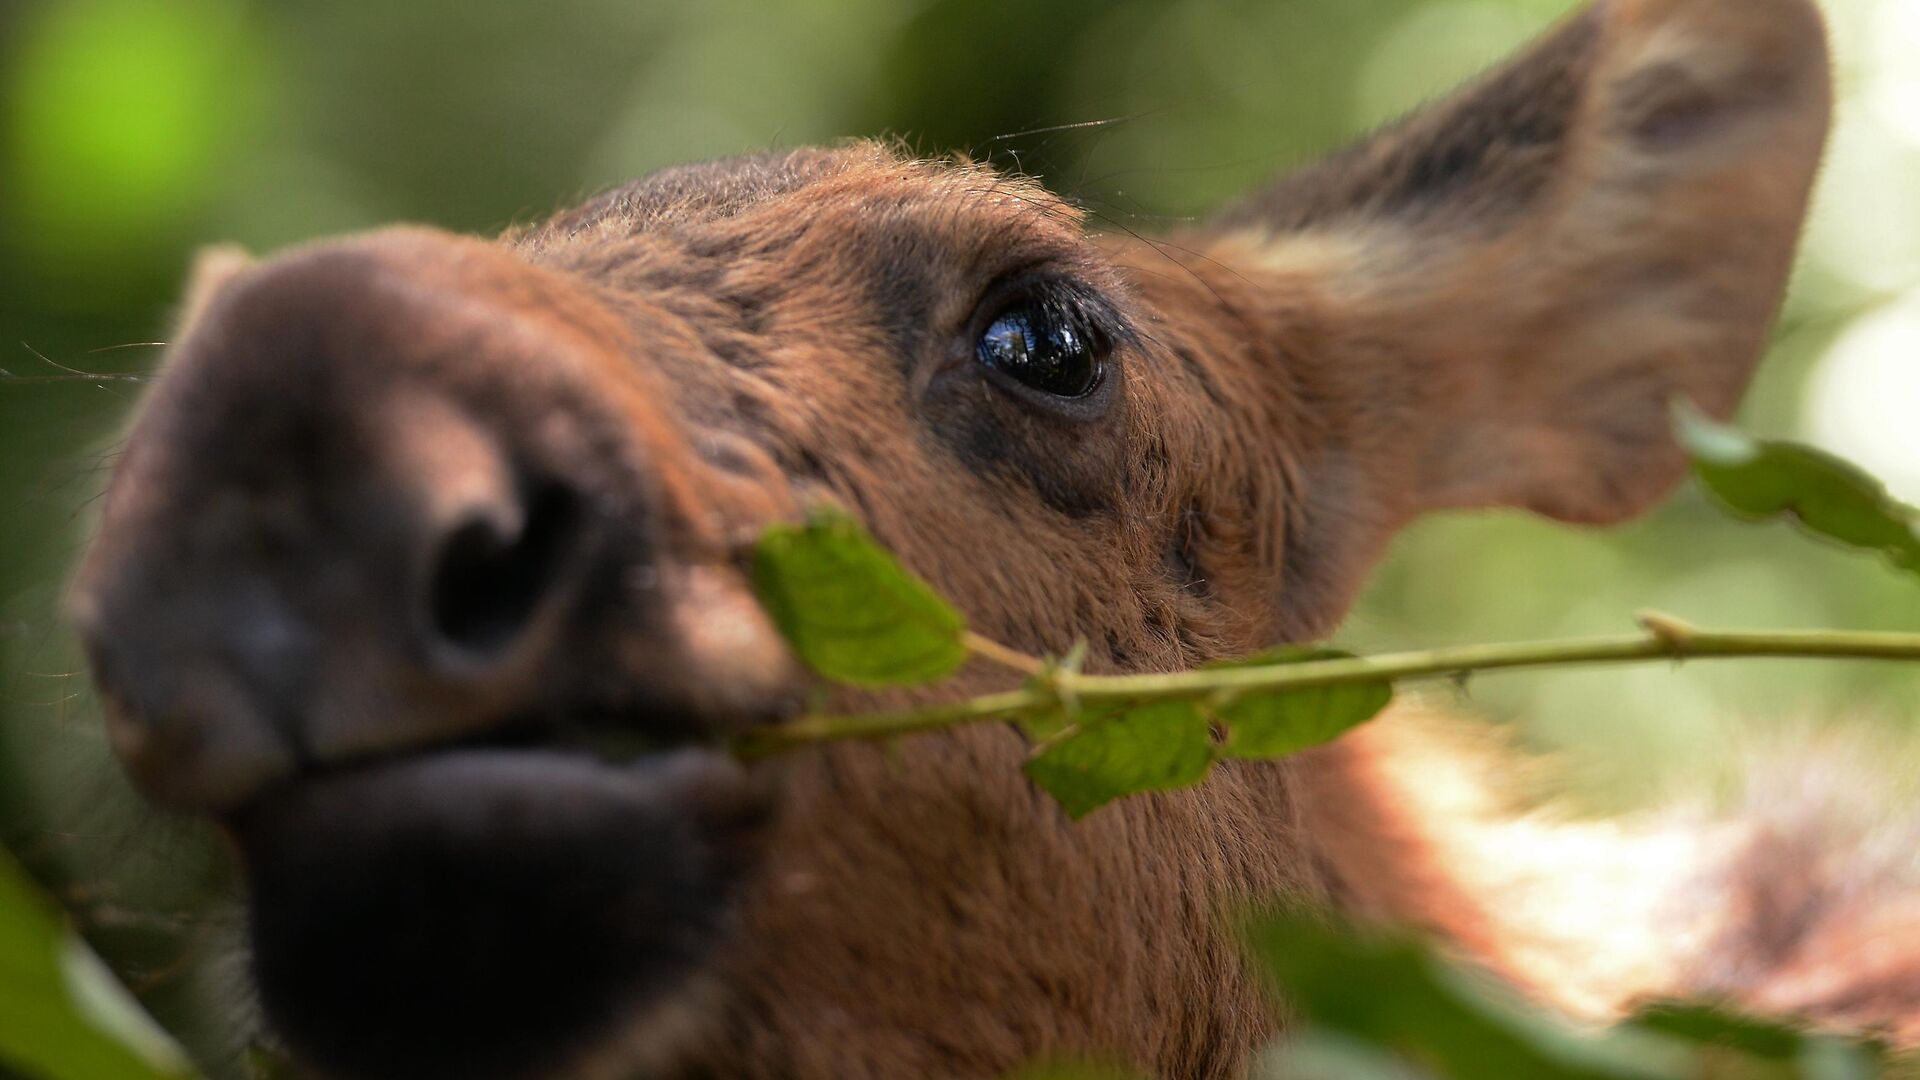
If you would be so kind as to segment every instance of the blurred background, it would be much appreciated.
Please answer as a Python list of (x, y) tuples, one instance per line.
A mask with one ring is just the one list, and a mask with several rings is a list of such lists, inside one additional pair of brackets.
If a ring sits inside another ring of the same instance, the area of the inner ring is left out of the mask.
[[(126, 414), (158, 357), (181, 276), (196, 245), (231, 240), (256, 251), (402, 219), (491, 232), (663, 164), (857, 135), (896, 134), (924, 153), (959, 149), (1043, 176), (1114, 228), (1163, 229), (1432, 97), (1504, 55), (1572, 6), (1560, 0), (722, 0), (673, 5), (645, 0), (418, 0), (402, 4), (217, 0), (0, 0), (0, 620), (0, 839), (55, 890), (102, 952), (219, 1076), (247, 1072), (230, 1018), (240, 1007), (224, 859), (204, 833), (139, 811), (107, 761), (93, 702), (56, 613), (59, 593)], [(1920, 628), (1920, 590), (1869, 560), (1727, 520), (1689, 489), (1649, 520), (1612, 532), (1576, 532), (1512, 514), (1433, 519), (1404, 536), (1342, 638), (1364, 650), (1619, 631), (1644, 607), (1719, 626)], [(1862, 462), (1914, 500), (1920, 493), (1920, 1), (1828, 0), (1840, 63), (1841, 113), (1808, 241), (1773, 354), (1742, 417), (1752, 430), (1808, 439)], [(1890, 764), (1920, 764), (1920, 740), (1898, 735), (1920, 711), (1920, 678), (1873, 664), (1744, 663), (1484, 679), (1458, 691), (1459, 702), (1537, 748), (1564, 752), (1576, 800), (1598, 810), (1711, 787), (1733, 734), (1836, 723), (1884, 735)]]

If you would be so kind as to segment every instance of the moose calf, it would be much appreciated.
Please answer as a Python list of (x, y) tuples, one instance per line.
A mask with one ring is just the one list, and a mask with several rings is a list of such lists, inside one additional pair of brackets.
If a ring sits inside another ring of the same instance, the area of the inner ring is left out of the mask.
[[(1511, 506), (1578, 523), (1619, 522), (1657, 502), (1684, 470), (1666, 425), (1676, 395), (1726, 415), (1763, 350), (1793, 254), (1831, 110), (1823, 27), (1807, 0), (1598, 0), (1486, 79), (1158, 244), (1088, 230), (1081, 210), (1026, 178), (861, 143), (672, 168), (490, 241), (408, 226), (304, 247), (262, 262), (216, 253), (200, 264), (166, 366), (139, 413), (72, 595), (119, 757), (155, 802), (217, 819), (235, 838), (248, 876), (253, 970), (266, 1021), (301, 1063), (334, 1077), (992, 1077), (1038, 1056), (1107, 1058), (1175, 1078), (1238, 1077), (1282, 1024), (1238, 949), (1229, 916), (1273, 898), (1427, 926), (1522, 987), (1581, 1015), (1601, 1016), (1647, 994), (1712, 993), (1763, 1009), (1920, 1035), (1920, 963), (1887, 944), (1920, 933), (1920, 899), (1812, 876), (1808, 834), (1744, 825), (1558, 825), (1501, 816), (1461, 744), (1437, 720), (1400, 715), (1288, 762), (1225, 766), (1200, 788), (1124, 801), (1075, 824), (1022, 776), (1023, 734), (998, 724), (878, 747), (838, 746), (743, 767), (718, 748), (725, 736), (797, 714), (811, 686), (753, 599), (742, 568), (760, 531), (823, 501), (844, 507), (992, 637), (1040, 653), (1087, 641), (1092, 670), (1162, 671), (1331, 633), (1394, 530), (1431, 509)], [(1003, 689), (1005, 673), (971, 669), (932, 691), (839, 694), (849, 710)], [(612, 733), (645, 744), (634, 756), (597, 752)]]

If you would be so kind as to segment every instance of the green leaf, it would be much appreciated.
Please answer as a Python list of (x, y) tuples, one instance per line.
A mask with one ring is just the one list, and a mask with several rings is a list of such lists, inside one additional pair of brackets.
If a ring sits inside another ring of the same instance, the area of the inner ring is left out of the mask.
[[(1383, 681), (1286, 690), (1250, 692), (1215, 711), (1229, 733), (1221, 755), (1239, 759), (1274, 759), (1329, 742), (1381, 713), (1393, 697), (1391, 682)], [(1284, 647), (1213, 666), (1246, 667), (1356, 658), (1350, 653), (1322, 648)]]
[(1081, 720), (1081, 729), (1042, 746), (1024, 765), (1029, 776), (1056, 799), (1073, 818), (1081, 818), (1118, 797), (1144, 792), (1189, 787), (1205, 778), (1215, 758), (1210, 723), (1191, 702), (1171, 701), (1135, 706), (1121, 715)]
[(1065, 708), (1057, 707), (1043, 712), (1033, 713), (1016, 721), (1017, 725), (1028, 740), (1036, 744), (1044, 743), (1060, 735), (1073, 725), (1074, 721)]
[(913, 685), (935, 681), (955, 671), (966, 659), (964, 618), (925, 583), (903, 568), (853, 520), (838, 512), (817, 512), (803, 525), (774, 525), (762, 535), (754, 557), (752, 580), (758, 598), (795, 652), (816, 672), (832, 681), (863, 686)]
[(1439, 1080), (1482, 1080), (1487, 1077), (1525, 1077), (1531, 1080), (1695, 1080), (1708, 1076), (1747, 1080), (1865, 1080), (1882, 1074), (1886, 1048), (1871, 1042), (1851, 1042), (1725, 1012), (1703, 1004), (1661, 1004), (1648, 1009), (1614, 1030), (1596, 1035), (1582, 1033), (1498, 991), (1490, 981), (1444, 960), (1416, 939), (1371, 928), (1363, 932), (1340, 927), (1318, 913), (1292, 909), (1262, 917), (1250, 928), (1249, 943), (1292, 1010), (1306, 1022), (1309, 1038), (1330, 1039), (1366, 1068), (1324, 1067), (1319, 1075), (1396, 1076), (1377, 1053), (1386, 1052)]
[(1264, 916), (1251, 929), (1249, 943), (1292, 1009), (1314, 1027), (1394, 1053), (1444, 1079), (1479, 1080), (1490, 1077), (1524, 1077), (1530, 1080), (1642, 1080), (1671, 1076), (1672, 1056), (1652, 1047), (1578, 1038), (1487, 994), (1482, 985), (1439, 961), (1413, 939), (1376, 932), (1361, 935), (1343, 932), (1316, 914), (1296, 910)]
[(1885, 1046), (1870, 1041), (1846, 1042), (1784, 1023), (1729, 1012), (1704, 1003), (1666, 1002), (1648, 1006), (1633, 1017), (1631, 1026), (1684, 1042), (1706, 1051), (1725, 1049), (1758, 1060), (1794, 1065), (1822, 1058), (1850, 1059), (1852, 1067), (1845, 1075), (1878, 1075), (1887, 1055)]
[(194, 1074), (178, 1047), (152, 1022), (85, 944), (65, 926), (54, 907), (40, 896), (21, 868), (0, 852), (0, 1031), (0, 1061), (47, 1080), (180, 1080)]
[(1798, 1056), (1805, 1042), (1804, 1034), (1783, 1025), (1731, 1015), (1702, 1004), (1671, 1002), (1653, 1005), (1636, 1014), (1633, 1021), (1636, 1025), (1693, 1043), (1731, 1047), (1749, 1055), (1776, 1061), (1790, 1061)]
[[(1142, 792), (1178, 789), (1203, 781), (1216, 758), (1271, 759), (1323, 744), (1377, 715), (1391, 699), (1391, 685), (1384, 682), (1249, 693), (1209, 713), (1193, 702), (1173, 701), (1106, 707), (1079, 716), (1077, 731), (1069, 731), (1063, 715), (1045, 714), (1023, 721), (1023, 728), (1042, 745), (1026, 764), (1027, 772), (1077, 819), (1120, 797)], [(1213, 666), (1238, 667), (1352, 658), (1350, 654), (1324, 649), (1285, 647)], [(1216, 747), (1212, 723), (1216, 719), (1228, 728), (1228, 742)]]
[(1920, 512), (1890, 496), (1881, 482), (1849, 463), (1812, 448), (1788, 442), (1759, 440), (1705, 418), (1689, 406), (1681, 405), (1674, 410), (1678, 438), (1691, 457), (1694, 472), (1719, 501), (1737, 515), (1757, 521), (1785, 516), (1814, 534), (1857, 548), (1880, 552), (1904, 570), (1920, 574)]
[(1315, 1030), (1295, 1030), (1266, 1051), (1253, 1075), (1264, 1078), (1284, 1077), (1288, 1080), (1424, 1080), (1425, 1074), (1416, 1071), (1404, 1060), (1373, 1045), (1334, 1032)]

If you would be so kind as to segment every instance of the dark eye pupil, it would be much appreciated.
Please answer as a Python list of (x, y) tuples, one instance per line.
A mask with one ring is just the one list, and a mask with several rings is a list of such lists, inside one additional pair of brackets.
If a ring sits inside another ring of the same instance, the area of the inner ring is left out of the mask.
[(981, 362), (1036, 390), (1056, 396), (1072, 398), (1088, 395), (1099, 385), (1103, 369), (1091, 336), (1070, 313), (1057, 310), (1051, 305), (1030, 304), (1007, 309), (988, 327), (979, 340), (976, 351)]

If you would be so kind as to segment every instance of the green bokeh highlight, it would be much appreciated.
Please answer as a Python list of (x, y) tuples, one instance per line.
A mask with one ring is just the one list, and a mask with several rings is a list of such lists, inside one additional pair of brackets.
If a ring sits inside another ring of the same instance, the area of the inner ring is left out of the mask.
[(237, 6), (217, 0), (88, 0), (34, 11), (23, 21), (7, 82), (6, 225), (13, 256), (31, 264), (36, 280), (53, 287), (35, 290), (35, 300), (87, 307), (101, 299), (93, 289), (122, 283), (124, 272), (165, 254), (154, 247), (189, 240), (184, 228), (205, 205), (219, 164), (259, 91)]

